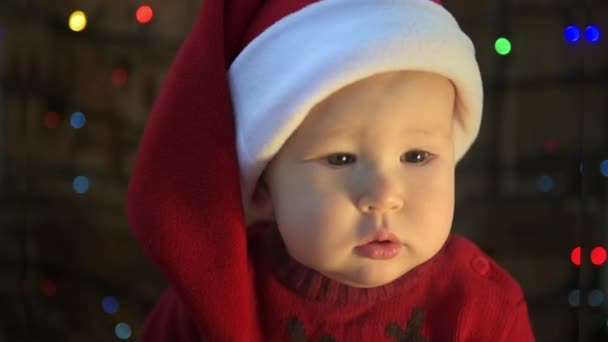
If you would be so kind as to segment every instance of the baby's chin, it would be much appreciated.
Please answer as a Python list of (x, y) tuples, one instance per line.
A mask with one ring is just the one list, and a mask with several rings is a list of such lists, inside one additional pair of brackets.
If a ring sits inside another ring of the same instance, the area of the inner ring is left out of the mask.
[(324, 273), (324, 275), (345, 285), (358, 288), (372, 288), (387, 285), (403, 276), (407, 276), (406, 274), (418, 265), (405, 265), (370, 265), (360, 266), (348, 272), (342, 272), (331, 274)]

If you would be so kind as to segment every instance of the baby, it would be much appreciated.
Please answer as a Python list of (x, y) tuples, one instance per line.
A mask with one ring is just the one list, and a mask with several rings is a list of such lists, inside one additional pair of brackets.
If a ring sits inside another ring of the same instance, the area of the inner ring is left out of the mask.
[(205, 0), (193, 29), (176, 58), (146, 126), (128, 189), (127, 208), (129, 223), (148, 255), (159, 265), (170, 285), (146, 320), (140, 340), (151, 341), (534, 341), (523, 292), (515, 280), (468, 239), (450, 233), (453, 218), (455, 167), (476, 138), (481, 121), (482, 86), (473, 46), (451, 15), (439, 3), (428, 0)]

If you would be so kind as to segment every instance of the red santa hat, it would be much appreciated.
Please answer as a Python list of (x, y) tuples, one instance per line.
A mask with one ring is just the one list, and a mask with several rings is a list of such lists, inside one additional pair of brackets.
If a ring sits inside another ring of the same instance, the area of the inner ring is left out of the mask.
[(244, 207), (246, 212), (253, 210), (251, 201), (256, 184), (266, 165), (305, 118), (314, 105), (344, 86), (377, 73), (401, 70), (414, 70), (437, 73), (451, 80), (456, 89), (454, 132), (456, 159), (460, 160), (476, 138), (480, 127), (483, 95), (481, 78), (472, 42), (460, 28), (453, 16), (436, 1), (426, 0), (338, 0), (308, 1), (279, 0), (268, 2), (257, 12), (245, 37), (244, 46), (227, 71), (236, 123), (237, 147)]

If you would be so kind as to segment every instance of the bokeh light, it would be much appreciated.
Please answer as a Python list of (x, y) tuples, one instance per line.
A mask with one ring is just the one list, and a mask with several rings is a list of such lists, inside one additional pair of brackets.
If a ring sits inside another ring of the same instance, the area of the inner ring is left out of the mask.
[(581, 247), (579, 246), (575, 248), (574, 248), (570, 255), (570, 259), (574, 265), (580, 266), (581, 262)]
[(136, 11), (136, 20), (141, 24), (146, 24), (150, 22), (153, 18), (154, 15), (153, 10), (150, 6), (146, 5), (141, 5)]
[(498, 54), (503, 55), (508, 55), (511, 51), (511, 47), (512, 49), (511, 42), (506, 38), (502, 37), (498, 39), (497, 39), (495, 43), (495, 49)]
[(600, 163), (600, 170), (601, 174), (605, 177), (608, 177), (608, 160), (605, 160)]
[(597, 42), (600, 38), (600, 31), (598, 27), (594, 25), (589, 25), (585, 30), (585, 35), (586, 39), (590, 42)]
[(40, 290), (43, 295), (47, 297), (55, 297), (57, 294), (57, 287), (56, 283), (52, 280), (48, 279), (44, 279), (40, 281)]
[(580, 290), (578, 289), (574, 289), (576, 290), (572, 290), (568, 295), (568, 300), (569, 304), (573, 307), (578, 307), (580, 304)]
[(600, 290), (599, 289), (595, 289), (590, 292), (588, 296), (588, 304), (593, 307), (599, 307), (602, 303), (603, 302), (605, 297), (604, 293)]
[(85, 29), (87, 25), (87, 19), (85, 13), (82, 11), (79, 10), (75, 11), (70, 15), (68, 24), (71, 30), (75, 32), (79, 32)]
[(117, 68), (112, 71), (112, 75), (111, 76), (112, 82), (115, 87), (121, 87), (125, 85), (127, 83), (128, 79), (128, 73), (126, 69), (122, 68)]
[(606, 249), (602, 247), (595, 247), (591, 252), (591, 260), (594, 265), (601, 265), (606, 262), (607, 254)]
[(59, 117), (58, 113), (54, 112), (47, 112), (44, 118), (44, 122), (46, 127), (50, 129), (53, 129), (57, 127), (59, 123)]
[(73, 187), (74, 191), (80, 194), (86, 193), (89, 189), (89, 181), (87, 177), (83, 176), (76, 176), (73, 182)]
[(122, 323), (118, 323), (115, 327), (115, 333), (118, 338), (124, 340), (129, 339), (131, 335), (131, 329), (129, 325), (121, 322)]
[(544, 152), (547, 154), (554, 154), (558, 152), (558, 144), (556, 139), (554, 138), (548, 138), (544, 141), (543, 146)]
[(118, 312), (119, 310), (119, 303), (115, 297), (111, 296), (105, 296), (102, 300), (102, 307), (104, 312), (108, 314), (114, 314)]
[(83, 128), (86, 122), (86, 118), (82, 112), (76, 112), (71, 115), (70, 122), (72, 126), (73, 127), (77, 129)]
[(538, 180), (538, 191), (545, 193), (551, 192), (553, 188), (553, 178), (549, 176), (540, 176)]
[(566, 27), (564, 34), (566, 39), (570, 42), (576, 42), (580, 40), (581, 34), (580, 29), (577, 27), (573, 25)]

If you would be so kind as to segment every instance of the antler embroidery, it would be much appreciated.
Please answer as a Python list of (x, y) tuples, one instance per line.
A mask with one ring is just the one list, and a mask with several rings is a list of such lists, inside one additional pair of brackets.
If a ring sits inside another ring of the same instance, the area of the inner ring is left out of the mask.
[(393, 337), (398, 342), (431, 342), (421, 335), (422, 324), (424, 317), (424, 311), (420, 308), (414, 308), (412, 311), (412, 316), (407, 325), (406, 329), (404, 330), (396, 323), (391, 323), (386, 326), (385, 332)]
[[(412, 311), (412, 315), (404, 331), (397, 323), (391, 323), (386, 326), (385, 332), (392, 337), (398, 342), (430, 342), (429, 340), (422, 336), (421, 331), (424, 318), (424, 311), (420, 308), (414, 308)], [(301, 321), (295, 317), (292, 317), (287, 320), (289, 334), (291, 338), (291, 342), (308, 342), (308, 338)], [(319, 342), (336, 342), (336, 339), (330, 335), (325, 335), (319, 339)]]
[[(288, 329), (292, 342), (309, 342), (304, 329), (302, 322), (295, 317), (288, 318)], [(329, 335), (325, 335), (319, 339), (319, 342), (336, 342), (335, 338)]]

